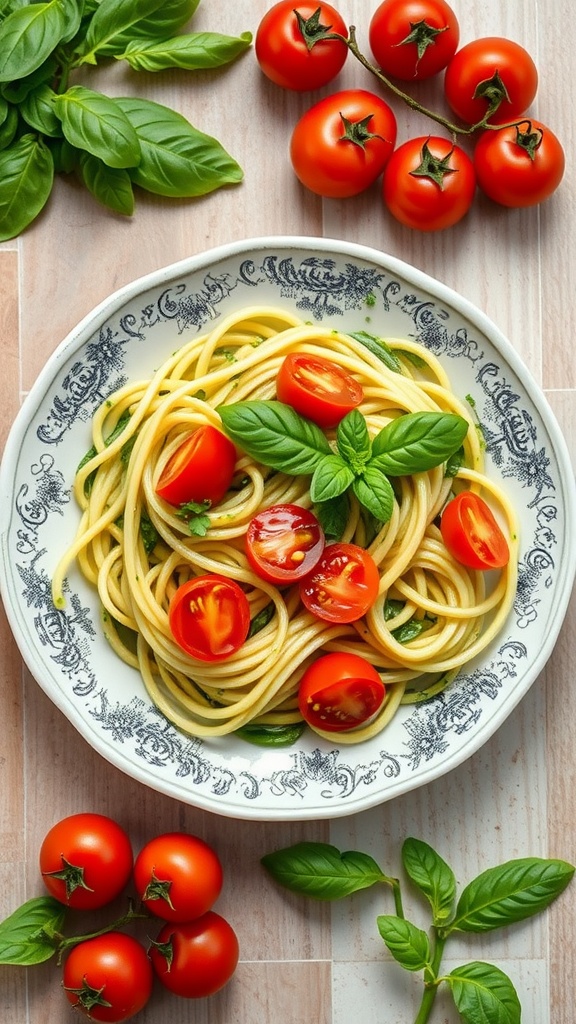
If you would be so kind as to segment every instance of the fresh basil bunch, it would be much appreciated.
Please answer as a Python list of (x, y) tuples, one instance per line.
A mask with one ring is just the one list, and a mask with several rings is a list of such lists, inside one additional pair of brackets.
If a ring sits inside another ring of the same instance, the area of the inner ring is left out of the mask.
[(56, 173), (74, 172), (97, 200), (116, 213), (131, 215), (134, 209), (134, 184), (157, 195), (180, 198), (200, 196), (243, 179), (242, 169), (217, 140), (193, 127), (182, 115), (161, 104), (141, 98), (114, 98), (72, 81), (74, 71), (110, 59), (126, 61), (132, 69), (154, 72), (170, 68), (193, 70), (217, 68), (233, 60), (249, 47), (253, 36), (248, 32), (236, 37), (207, 32), (189, 33), (179, 32), (195, 12), (200, 0), (51, 0), (41, 3), (27, 3), (22, 0), (0, 0), (0, 241), (15, 237), (33, 221), (49, 199)]

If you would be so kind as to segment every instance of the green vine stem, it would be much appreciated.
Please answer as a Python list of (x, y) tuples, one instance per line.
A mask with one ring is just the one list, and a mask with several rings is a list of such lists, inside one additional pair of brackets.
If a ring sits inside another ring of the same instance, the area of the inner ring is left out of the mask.
[(434, 954), (429, 969), (430, 980), (425, 981), (424, 991), (418, 1013), (413, 1024), (427, 1024), (435, 1001), (438, 990), (438, 975), (444, 951), (446, 939), (439, 936), (434, 928), (435, 938)]
[(66, 937), (62, 935), (55, 935), (54, 938), (57, 943), (57, 953), (58, 951), (57, 963), (61, 964), (64, 954), (71, 948), (81, 943), (101, 936), (120, 929), (135, 920), (149, 920), (151, 915), (147, 911), (134, 910), (131, 901), (127, 913), (115, 921), (93, 932), (78, 935), (70, 937)]

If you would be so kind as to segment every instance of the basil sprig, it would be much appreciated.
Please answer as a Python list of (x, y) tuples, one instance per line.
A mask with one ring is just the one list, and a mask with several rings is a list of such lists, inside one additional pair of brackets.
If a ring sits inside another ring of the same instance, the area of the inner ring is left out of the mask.
[(458, 896), (454, 871), (428, 843), (409, 837), (402, 846), (403, 867), (409, 880), (430, 905), (432, 922), (428, 933), (405, 917), (401, 884), (398, 878), (386, 874), (370, 856), (357, 852), (342, 852), (324, 843), (304, 842), (265, 855), (261, 862), (277, 883), (294, 892), (320, 900), (336, 900), (379, 883), (387, 884), (392, 890), (395, 913), (379, 915), (376, 922), (379, 933), (391, 955), (406, 971), (423, 974), (423, 994), (415, 1024), (425, 1024), (429, 1019), (438, 989), (442, 984), (448, 987), (461, 1018), (467, 1024), (521, 1024), (521, 1005), (512, 981), (499, 967), (488, 963), (473, 961), (454, 968), (449, 974), (443, 974), (441, 967), (446, 941), (458, 933), (483, 933), (525, 920), (543, 911), (563, 892), (573, 878), (575, 867), (560, 859), (520, 858), (486, 870), (469, 883)]
[(234, 60), (250, 46), (253, 37), (248, 31), (236, 37), (214, 33), (181, 31), (195, 12), (200, 0), (62, 0), (25, 4), (17, 0), (0, 1), (0, 242), (16, 236), (32, 222), (48, 201), (56, 174), (73, 172), (101, 204), (119, 214), (132, 215), (134, 208), (134, 184), (154, 194), (175, 198), (199, 196), (243, 179), (242, 169), (215, 138), (197, 129), (180, 114), (148, 99), (113, 98), (72, 80), (76, 70), (114, 58), (136, 71), (217, 69)]
[(335, 452), (322, 430), (315, 424), (301, 416), (290, 406), (274, 400), (264, 401), (255, 400), (223, 405), (219, 409), (224, 429), (234, 442), (255, 460), (273, 469), (292, 475), (311, 474), (310, 493), (313, 502), (319, 506), (338, 498), (351, 489), (360, 504), (382, 524), (390, 520), (394, 503), (394, 491), (388, 478), (422, 472), (442, 464), (461, 446), (468, 429), (467, 420), (453, 413), (419, 412), (401, 415), (385, 427), (371, 441), (364, 416), (356, 409), (347, 414), (337, 427)]

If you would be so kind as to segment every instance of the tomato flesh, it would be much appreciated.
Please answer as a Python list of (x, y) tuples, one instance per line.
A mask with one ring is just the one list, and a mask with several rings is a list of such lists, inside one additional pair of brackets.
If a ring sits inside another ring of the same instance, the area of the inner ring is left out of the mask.
[(239, 959), (239, 944), (235, 931), (226, 919), (212, 910), (196, 919), (176, 925), (168, 924), (161, 930), (151, 948), (150, 955), (153, 968), (161, 983), (174, 994), (187, 998), (202, 998), (212, 995), (223, 987), (233, 975)]
[(250, 627), (250, 612), (247, 598), (238, 584), (217, 574), (207, 574), (195, 578), (181, 585), (171, 600), (169, 610), (169, 623), (174, 639), (187, 654), (200, 660), (210, 662), (225, 659), (237, 651), (245, 641)]
[(378, 594), (379, 584), (379, 572), (374, 560), (365, 550), (354, 544), (335, 543), (327, 545), (315, 569), (300, 582), (300, 596), (305, 607), (317, 617), (326, 621), (345, 623), (355, 621), (363, 616), (374, 602)]
[(137, 940), (122, 932), (111, 931), (105, 934), (90, 938), (73, 947), (66, 959), (63, 972), (63, 986), (67, 998), (74, 1007), (84, 1013), (89, 1020), (114, 1024), (130, 1019), (144, 1007), (151, 996), (153, 984), (153, 972), (146, 950)]
[(501, 568), (508, 563), (510, 556), (508, 543), (490, 508), (482, 498), (470, 491), (463, 491), (447, 504), (441, 518), (441, 531), (444, 543), (451, 555), (462, 564), (472, 569), (487, 570)]
[(125, 830), (111, 818), (97, 813), (83, 812), (66, 817), (53, 825), (42, 841), (39, 856), (39, 864), (45, 886), (52, 896), (67, 906), (83, 910), (99, 908), (114, 900), (123, 890), (131, 875), (133, 858), (131, 842)]
[(310, 48), (301, 30), (298, 16), (308, 24), (308, 31), (315, 35), (313, 27), (316, 23), (319, 29), (327, 29), (346, 38), (348, 34), (346, 25), (339, 13), (330, 5), (320, 0), (280, 0), (266, 12), (257, 29), (255, 40), (255, 54), (262, 72), (273, 82), (280, 87), (296, 91), (312, 90), (324, 86), (338, 74), (346, 61), (348, 50), (344, 42), (337, 39), (325, 39), (319, 38)]
[(285, 358), (278, 373), (276, 385), (278, 400), (291, 406), (300, 414), (326, 429), (336, 426), (344, 416), (359, 405), (363, 399), (363, 390), (360, 384), (349, 374), (332, 361), (302, 353), (292, 353)]
[(259, 513), (250, 521), (246, 536), (246, 553), (251, 566), (258, 575), (269, 582), (290, 584), (307, 575), (316, 565), (324, 548), (324, 534), (316, 517), (308, 510), (294, 504), (279, 504), (268, 508)]
[(307, 669), (301, 681), (299, 691), (299, 710), (305, 721), (312, 726), (327, 731), (341, 732), (356, 728), (372, 719), (381, 707), (385, 697), (385, 687), (378, 673), (369, 662), (357, 655), (341, 653), (323, 655)]
[(171, 832), (154, 837), (139, 851), (134, 864), (134, 883), (139, 897), (147, 908), (155, 915), (168, 921), (179, 923), (198, 918), (211, 909), (221, 892), (223, 884), (223, 868), (215, 850), (199, 837), (185, 833)]
[(444, 69), (455, 53), (459, 40), (459, 25), (454, 12), (444, 0), (383, 0), (372, 16), (369, 28), (369, 40), (372, 53), (385, 74), (409, 81), (428, 78)]
[(208, 424), (198, 428), (185, 440), (168, 461), (162, 472), (156, 488), (156, 493), (167, 502), (175, 506), (190, 502), (215, 504), (221, 500), (227, 491), (233, 479), (236, 457), (236, 448), (228, 437), (216, 428)]

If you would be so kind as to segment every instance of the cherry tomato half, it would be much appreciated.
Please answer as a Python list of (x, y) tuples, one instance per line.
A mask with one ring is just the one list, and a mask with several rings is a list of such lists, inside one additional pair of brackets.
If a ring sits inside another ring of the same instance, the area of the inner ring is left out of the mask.
[(379, 574), (377, 566), (368, 552), (355, 544), (343, 543), (333, 543), (325, 547), (324, 552), (314, 570), (300, 582), (300, 597), (306, 608), (316, 616), (326, 621), (345, 623), (355, 621), (363, 616), (375, 601), (379, 588)]
[(446, 138), (430, 136), (411, 139), (399, 146), (393, 154), (384, 171), (383, 184), (383, 199), (388, 210), (399, 222), (412, 229), (424, 231), (442, 230), (452, 226), (462, 219), (471, 207), (476, 187), (474, 167), (471, 159), (462, 149)]
[(255, 51), (257, 60), (263, 73), (276, 84), (290, 90), (303, 91), (316, 89), (328, 83), (339, 73), (345, 62), (348, 50), (344, 43), (336, 39), (322, 39), (328, 30), (347, 38), (348, 30), (341, 16), (331, 5), (319, 0), (281, 0), (268, 10), (259, 24), (255, 38)]
[(250, 625), (250, 611), (247, 598), (237, 583), (217, 574), (205, 574), (190, 580), (180, 586), (170, 601), (169, 622), (174, 639), (187, 654), (200, 660), (210, 662), (222, 660), (230, 656), (241, 647), (247, 637)]
[(474, 162), (478, 183), (483, 192), (495, 202), (508, 207), (525, 207), (535, 205), (547, 199), (558, 187), (564, 175), (565, 157), (563, 147), (554, 133), (540, 122), (531, 119), (513, 127), (505, 127), (498, 130), (487, 130), (480, 136), (474, 152)]
[(174, 994), (187, 998), (202, 998), (212, 995), (224, 986), (234, 974), (239, 959), (239, 945), (235, 931), (226, 919), (213, 911), (209, 911), (201, 917), (190, 922), (177, 925), (168, 924), (163, 927), (152, 946), (149, 953), (154, 970), (161, 983)]
[(325, 540), (322, 528), (312, 512), (295, 504), (279, 504), (262, 510), (249, 523), (246, 535), (246, 553), (254, 572), (267, 581), (279, 584), (291, 584), (309, 573), (316, 565), (324, 549)]
[(107, 816), (90, 812), (71, 815), (58, 822), (48, 831), (40, 847), (39, 862), (44, 884), (52, 896), (67, 906), (79, 909), (93, 909), (103, 906), (116, 898), (126, 886), (132, 871), (133, 857), (130, 839), (122, 827)]
[(444, 82), (444, 89), (447, 100), (453, 111), (466, 123), (475, 124), (482, 120), (490, 109), (492, 101), (500, 100), (498, 107), (488, 120), (491, 124), (505, 123), (524, 113), (535, 98), (538, 84), (538, 72), (530, 54), (516, 42), (500, 37), (486, 37), (473, 40), (458, 50), (447, 66)]
[(372, 53), (383, 71), (387, 74), (403, 80), (414, 80), (427, 78), (444, 69), (456, 51), (459, 40), (459, 25), (455, 14), (445, 0), (384, 0), (372, 15), (369, 28), (369, 40)]
[(370, 720), (381, 707), (385, 697), (385, 687), (376, 669), (361, 656), (345, 653), (332, 653), (320, 657), (307, 669), (302, 678), (299, 689), (299, 709), (302, 716), (309, 725), (327, 731), (345, 731), (356, 728)]
[(166, 833), (152, 839), (142, 849), (134, 862), (134, 881), (138, 895), (147, 908), (157, 916), (172, 922), (184, 922), (201, 916), (210, 910), (220, 894), (223, 883), (223, 872), (221, 863), (214, 849), (198, 837), (183, 833)]
[(365, 190), (379, 177), (394, 148), (397, 135), (397, 123), (394, 113), (382, 98), (366, 90), (350, 89), (332, 94), (322, 99), (304, 113), (294, 128), (290, 145), (290, 155), (295, 174), (304, 185), (313, 192), (327, 198), (344, 198), (356, 195)]
[(448, 502), (441, 517), (441, 532), (444, 543), (451, 555), (462, 564), (472, 569), (487, 570), (501, 568), (508, 563), (510, 555), (508, 543), (490, 508), (484, 500), (473, 492), (464, 491)]
[(143, 946), (130, 935), (115, 930), (84, 941), (73, 947), (64, 964), (63, 985), (66, 996), (72, 1005), (86, 1014), (89, 1020), (108, 1022), (120, 1022), (130, 1019), (143, 1008), (150, 998), (153, 982), (153, 973), (149, 958)]
[(201, 503), (205, 501), (215, 504), (221, 500), (232, 482), (236, 459), (236, 449), (228, 437), (212, 425), (206, 425), (198, 428), (189, 436), (169, 459), (160, 476), (156, 489), (157, 494), (166, 501), (175, 506), (190, 502)]
[(362, 402), (364, 396), (362, 387), (351, 375), (334, 363), (326, 359), (301, 353), (292, 353), (287, 356), (281, 365), (276, 381), (277, 397), (280, 401), (291, 406), (301, 415), (311, 420), (323, 428), (335, 427), (343, 417)]

